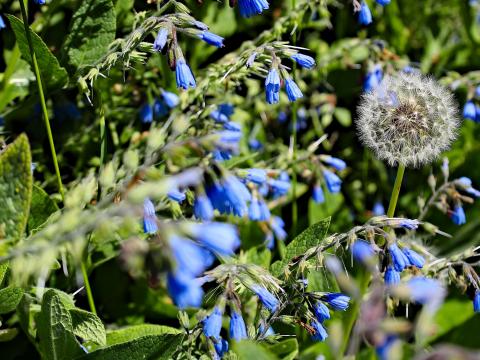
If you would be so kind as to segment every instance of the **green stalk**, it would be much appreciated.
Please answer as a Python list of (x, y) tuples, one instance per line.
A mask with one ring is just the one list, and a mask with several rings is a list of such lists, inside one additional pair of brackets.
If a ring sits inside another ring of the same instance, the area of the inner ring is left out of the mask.
[[(298, 214), (297, 195), (297, 176), (295, 167), (295, 163), (297, 154), (296, 150), (297, 146), (297, 102), (292, 103), (292, 124), (293, 128), (292, 141), (292, 152), (293, 162), (292, 185), (292, 238), (297, 235)], [(292, 72), (292, 77), (294, 81), (296, 78), (296, 64), (294, 61)], [(293, 45), (296, 45), (296, 30), (293, 35), (292, 40)], [(296, 6), (296, 0), (291, 0), (292, 11)]]
[(387, 214), (388, 217), (393, 217), (394, 215), (398, 199), (402, 183), (405, 170), (405, 166), (401, 164), (400, 164), (397, 170), (397, 173), (395, 183), (392, 192), (388, 209)]
[(90, 309), (92, 313), (97, 314), (94, 301), (93, 296), (88, 278), (87, 270), (86, 269), (85, 263), (83, 260), (81, 263), (81, 268), (82, 274), (84, 281), (85, 288)]
[(35, 52), (34, 50), (30, 32), (29, 30), (27, 14), (25, 4), (23, 0), (20, 0), (20, 4), (22, 15), (26, 36), (28, 43), (35, 75), (37, 82), (38, 89), (43, 115), (45, 125), (47, 132), (51, 153), (52, 158), (54, 165), (58, 186), (59, 191), (63, 202), (64, 200), (64, 193), (56, 152), (47, 109), (43, 87), (41, 77)]

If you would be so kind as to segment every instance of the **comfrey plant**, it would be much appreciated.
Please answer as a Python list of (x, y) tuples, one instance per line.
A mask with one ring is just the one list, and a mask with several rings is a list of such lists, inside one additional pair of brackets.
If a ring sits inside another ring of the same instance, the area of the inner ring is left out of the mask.
[[(264, 0), (213, 2), (85, 0), (76, 4), (60, 0), (53, 3), (38, 1), (1, 4), (5, 22), (0, 21), (8, 66), (0, 78), (0, 125), (6, 135), (0, 156), (0, 197), (5, 205), (0, 212), (0, 351), (5, 358), (81, 359), (97, 358), (164, 359), (280, 359), (436, 357), (436, 346), (457, 324), (474, 322), (473, 314), (480, 311), (479, 247), (456, 243), (469, 228), (476, 228), (474, 199), (480, 196), (478, 180), (455, 154), (472, 146), (471, 121), (460, 128), (457, 105), (448, 89), (420, 72), (399, 49), (404, 43), (381, 31), (386, 28), (398, 29), (398, 5), (386, 1), (353, 1), (354, 14), (335, 0), (268, 1)], [(477, 103), (471, 89), (480, 77), (449, 74), (440, 81), (452, 89), (454, 81), (468, 87), (467, 102)], [(468, 145), (453, 145), (438, 172), (432, 167), (427, 189), (421, 188), (422, 170), (451, 148), (457, 136)], [(354, 138), (351, 113), (358, 102), (357, 134), (367, 148), (363, 154)], [(398, 168), (393, 189), (382, 161)], [(449, 346), (453, 358), (468, 358), (467, 350)], [(420, 13), (406, 0), (400, 13)], [(65, 39), (53, 35), (59, 28), (70, 29)], [(342, 31), (334, 21), (350, 18)], [(406, 168), (412, 174), (401, 193)], [(386, 210), (383, 201), (391, 189), (391, 200)], [(335, 35), (346, 30), (353, 36), (348, 39)], [(431, 37), (431, 28), (417, 29)], [(464, 117), (472, 119), (471, 105)], [(454, 66), (443, 58), (442, 67)], [(31, 117), (45, 124), (44, 131)], [(379, 161), (370, 159), (370, 149)]]

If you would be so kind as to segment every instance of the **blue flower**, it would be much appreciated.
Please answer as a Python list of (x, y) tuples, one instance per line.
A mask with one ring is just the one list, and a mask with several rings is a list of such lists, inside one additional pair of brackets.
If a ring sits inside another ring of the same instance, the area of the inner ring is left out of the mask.
[(470, 100), (466, 102), (463, 109), (463, 117), (474, 121), (476, 120), (476, 108), (474, 103), (472, 103), (474, 102)]
[(458, 179), (457, 178), (456, 183), (462, 187), (464, 191), (475, 197), (480, 197), (480, 191), (477, 190), (472, 187), (472, 182), (470, 178), (466, 177), (462, 177)]
[(203, 223), (193, 224), (191, 228), (193, 236), (205, 247), (212, 251), (222, 255), (233, 255), (236, 249), (240, 246), (240, 241), (235, 226), (225, 223), (214, 222), (210, 223)]
[(266, 97), (266, 99), (267, 103), (272, 104), (278, 103), (279, 99), (280, 83), (280, 78), (277, 69), (273, 68), (269, 70), (269, 72), (265, 81)]
[(176, 272), (180, 272), (191, 275), (192, 277), (197, 276), (203, 273), (207, 267), (211, 266), (214, 261), (214, 256), (209, 251), (193, 242), (191, 240), (174, 235), (169, 238), (169, 244), (176, 262)]
[(314, 67), (315, 65), (315, 59), (310, 56), (299, 53), (297, 53), (293, 55), (290, 57), (302, 67), (308, 69), (310, 69)]
[(267, 204), (266, 203), (263, 199), (261, 199), (259, 200), (260, 210), (260, 221), (266, 221), (270, 219), (271, 214)]
[(240, 132), (241, 132), (242, 129), (241, 124), (233, 122), (234, 121), (228, 121), (223, 124), (224, 129), (231, 131)]
[(324, 203), (325, 199), (324, 193), (321, 186), (317, 184), (313, 188), (312, 197), (314, 202), (320, 204), (320, 203)]
[(387, 360), (391, 359), (393, 355), (392, 350), (394, 351), (396, 350), (392, 349), (392, 345), (397, 341), (397, 337), (395, 336), (387, 336), (383, 343), (376, 347), (376, 352), (379, 359), (380, 360)]
[(288, 114), (287, 116), (286, 112), (282, 111), (278, 113), (278, 119), (277, 119), (279, 123), (285, 123), (288, 119)]
[(163, 100), (165, 103), (169, 108), (173, 108), (177, 106), (178, 105), (180, 101), (178, 95), (177, 95), (174, 93), (167, 91), (162, 91), (161, 93)]
[(380, 216), (385, 215), (385, 209), (382, 203), (377, 201), (374, 205), (372, 211), (374, 216)]
[(323, 302), (319, 301), (315, 304), (315, 305), (313, 310), (317, 319), (320, 323), (324, 323), (322, 322), (330, 318), (330, 313), (328, 308)]
[(281, 217), (276, 216), (272, 216), (274, 217), (271, 217), (270, 226), (274, 233), (276, 238), (282, 241), (286, 238), (287, 234), (285, 230), (284, 231), (285, 224)]
[(363, 85), (363, 89), (366, 93), (367, 92), (374, 90), (381, 82), (383, 77), (383, 71), (380, 65), (376, 65), (373, 70), (369, 71), (365, 77)]
[(396, 285), (400, 283), (400, 273), (395, 270), (392, 266), (388, 266), (386, 270), (384, 275), (384, 279), (385, 283), (387, 286)]
[(476, 123), (480, 122), (480, 107), (479, 105), (475, 105), (476, 114), (475, 118), (475, 122), (478, 122)]
[(163, 27), (159, 29), (158, 33), (153, 45), (153, 49), (156, 51), (162, 51), (165, 46), (167, 42), (168, 34), (168, 29)]
[(423, 277), (414, 277), (407, 282), (407, 286), (409, 290), (411, 299), (415, 302), (422, 304), (438, 304), (442, 302), (445, 295), (445, 290), (441, 284), (438, 280), (431, 279)]
[(330, 171), (326, 169), (323, 172), (324, 178), (328, 189), (330, 193), (336, 193), (340, 192), (341, 188), (342, 181), (337, 175)]
[(248, 140), (248, 145), (251, 150), (256, 151), (260, 150), (263, 148), (263, 144), (257, 139), (253, 138)]
[[(272, 327), (270, 326), (265, 333), (265, 337), (267, 336), (271, 336), (275, 335), (275, 333)], [(265, 328), (263, 323), (261, 323), (258, 330), (260, 334), (263, 333), (263, 332)]]
[(399, 226), (404, 228), (408, 230), (413, 230), (418, 228), (419, 224), (420, 224), (418, 220), (405, 219), (401, 219), (399, 223)]
[(204, 293), (200, 282), (196, 279), (187, 274), (178, 272), (179, 273), (169, 273), (167, 277), (167, 289), (173, 301), (181, 310), (189, 307), (198, 307), (201, 305)]
[(407, 258), (409, 262), (409, 264), (418, 268), (422, 268), (423, 267), (425, 263), (425, 259), (419, 254), (413, 250), (412, 250), (408, 248), (403, 248), (403, 252)]
[(198, 35), (200, 39), (211, 45), (218, 47), (224, 47), (223, 42), (224, 38), (208, 31), (204, 31), (198, 34)]
[(268, 184), (272, 190), (274, 197), (278, 197), (287, 194), (289, 189), (290, 189), (290, 182), (289, 180), (287, 181), (279, 179), (268, 179)]
[(376, 0), (376, 2), (380, 5), (384, 6), (389, 4), (392, 1), (390, 0)]
[(365, 263), (369, 262), (375, 255), (375, 252), (371, 245), (367, 242), (363, 240), (357, 239), (353, 244), (351, 249), (354, 259), (360, 262)]
[(334, 309), (334, 310), (345, 311), (349, 306), (350, 297), (345, 295), (341, 293), (330, 293), (323, 296), (322, 299), (324, 301)]
[(259, 221), (261, 216), (260, 210), (260, 206), (259, 202), (257, 198), (253, 198), (250, 204), (249, 209), (248, 215), (250, 220), (255, 221)]
[(44, 5), (46, 2), (46, 0), (34, 0), (35, 3), (39, 5)]
[(176, 79), (177, 87), (182, 88), (186, 90), (190, 87), (195, 88), (196, 84), (195, 79), (192, 72), (190, 68), (186, 63), (184, 59), (179, 59), (176, 63)]
[(476, 290), (473, 301), (473, 306), (474, 312), (479, 313), (480, 311), (480, 290)]
[(153, 120), (153, 110), (151, 105), (147, 103), (146, 103), (140, 108), (139, 113), (140, 121), (143, 123), (151, 123)]
[(246, 328), (244, 320), (241, 314), (240, 314), (235, 311), (233, 311), (231, 315), (230, 324), (230, 338), (236, 341), (239, 341), (248, 337)]
[(363, 1), (360, 8), (358, 20), (360, 25), (368, 25), (372, 23), (372, 15), (370, 10), (367, 4)]
[(265, 10), (269, 8), (269, 3), (265, 0), (238, 0), (238, 4), (240, 11), (241, 15), (247, 18), (261, 13)]
[(225, 340), (220, 338), (220, 339), (215, 342), (214, 343), (214, 347), (217, 354), (220, 358), (222, 358), (224, 354), (228, 352), (229, 348), (228, 342)]
[(296, 83), (291, 78), (287, 78), (285, 83), (285, 87), (286, 91), (289, 101), (293, 102), (297, 100), (298, 99), (303, 97), (303, 95), (300, 89)]
[(243, 216), (247, 208), (247, 201), (251, 201), (251, 195), (247, 187), (235, 176), (229, 175), (222, 182), (220, 190), (214, 198), (214, 199), (209, 195), (213, 205), (222, 213), (232, 213), (238, 216)]
[(155, 99), (153, 106), (153, 112), (154, 118), (158, 120), (159, 119), (164, 116), (168, 115), (168, 110), (164, 103), (160, 100), (159, 99)]
[(2, 16), (0, 14), (0, 30), (6, 28), (6, 25)]
[(344, 170), (346, 167), (346, 162), (341, 159), (334, 157), (330, 156), (326, 156), (321, 160), (323, 161), (327, 164), (331, 166), (337, 170), (340, 171)]
[(171, 189), (167, 194), (168, 198), (179, 203), (183, 202), (186, 198), (186, 194), (185, 193), (178, 190), (179, 189), (173, 188), (175, 189)]
[(223, 310), (216, 306), (213, 310), (211, 314), (203, 320), (203, 331), (206, 337), (211, 337), (218, 340), (220, 339), (220, 333), (222, 326), (222, 320)]
[(156, 220), (155, 208), (152, 202), (148, 197), (144, 201), (144, 209), (143, 222), (144, 232), (148, 234), (153, 234), (157, 232), (158, 231), (157, 218)]
[(193, 211), (196, 218), (205, 221), (210, 221), (214, 216), (214, 210), (212, 205), (210, 201), (207, 196), (206, 196), (202, 194), (197, 196), (194, 202), (194, 207)]
[(400, 249), (396, 243), (393, 243), (388, 247), (392, 260), (394, 268), (399, 272), (403, 271), (405, 267), (409, 266), (409, 261), (407, 257), (405, 255)]
[(264, 169), (260, 169), (254, 168), (252, 169), (248, 169), (246, 178), (249, 182), (250, 181), (259, 185), (261, 185), (266, 182), (267, 178), (267, 173)]
[(279, 304), (279, 300), (271, 293), (265, 288), (262, 286), (258, 285), (254, 285), (253, 287), (252, 285), (252, 290), (259, 298), (262, 303), (266, 308), (272, 312), (275, 312), (277, 309)]
[(312, 334), (312, 339), (316, 341), (324, 341), (328, 336), (328, 334), (325, 329), (319, 321), (313, 320), (310, 324), (314, 331), (314, 334)]
[(460, 205), (456, 205), (454, 208), (453, 212), (451, 214), (451, 218), (453, 223), (457, 225), (462, 225), (466, 223), (466, 216), (462, 206)]

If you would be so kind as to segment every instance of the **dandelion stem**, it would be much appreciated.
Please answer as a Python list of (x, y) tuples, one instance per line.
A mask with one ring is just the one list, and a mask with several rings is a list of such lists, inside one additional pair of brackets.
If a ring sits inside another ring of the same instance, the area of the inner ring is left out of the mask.
[(400, 164), (397, 170), (397, 173), (396, 178), (392, 192), (388, 209), (387, 213), (387, 217), (393, 217), (395, 212), (396, 207), (402, 183), (405, 170), (405, 165)]
[(81, 263), (81, 269), (83, 278), (89, 306), (92, 313), (97, 314), (94, 301), (93, 296), (90, 285), (86, 268), (85, 263), (83, 260)]
[(25, 5), (24, 0), (19, 0), (20, 4), (24, 26), (27, 40), (29, 47), (30, 54), (32, 59), (32, 63), (37, 83), (40, 100), (45, 126), (46, 127), (49, 144), (51, 150), (51, 154), (55, 170), (58, 186), (59, 191), (63, 202), (64, 200), (64, 192), (55, 147), (48, 114), (45, 98), (41, 76), (35, 52), (34, 50), (29, 27), (28, 23), (28, 19)]

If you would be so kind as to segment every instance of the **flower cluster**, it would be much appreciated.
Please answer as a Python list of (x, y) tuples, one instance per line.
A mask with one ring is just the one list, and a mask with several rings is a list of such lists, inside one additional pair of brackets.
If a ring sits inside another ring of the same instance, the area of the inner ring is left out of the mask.
[(345, 311), (349, 306), (350, 298), (342, 293), (326, 293), (328, 294), (321, 295), (318, 299), (314, 304), (312, 309), (315, 316), (310, 323), (311, 328), (309, 330), (311, 333), (313, 340), (320, 341), (324, 341), (328, 337), (328, 333), (323, 325), (326, 320), (330, 319), (330, 312), (329, 307), (336, 311)]
[[(320, 174), (326, 187), (330, 193), (336, 193), (340, 192), (341, 188), (342, 181), (339, 176), (331, 170), (325, 167), (325, 165), (330, 167), (337, 171), (343, 171), (346, 167), (346, 163), (342, 160), (338, 158), (327, 155), (320, 155), (319, 158), (322, 170), (321, 170)], [(323, 203), (325, 200), (325, 196), (318, 176), (314, 184), (312, 192), (312, 198), (314, 202), (319, 203)]]
[(480, 122), (480, 106), (478, 100), (479, 98), (480, 100), (480, 86), (476, 86), (474, 93), (474, 96), (469, 99), (468, 99), (463, 108), (463, 118), (466, 119), (472, 120), (476, 122)]
[(148, 102), (142, 105), (139, 111), (139, 115), (140, 121), (144, 124), (150, 124), (155, 120), (159, 120), (169, 114), (170, 109), (175, 108), (179, 103), (179, 97), (174, 93), (166, 91), (162, 89), (160, 91), (160, 96), (154, 99), (153, 103)]

